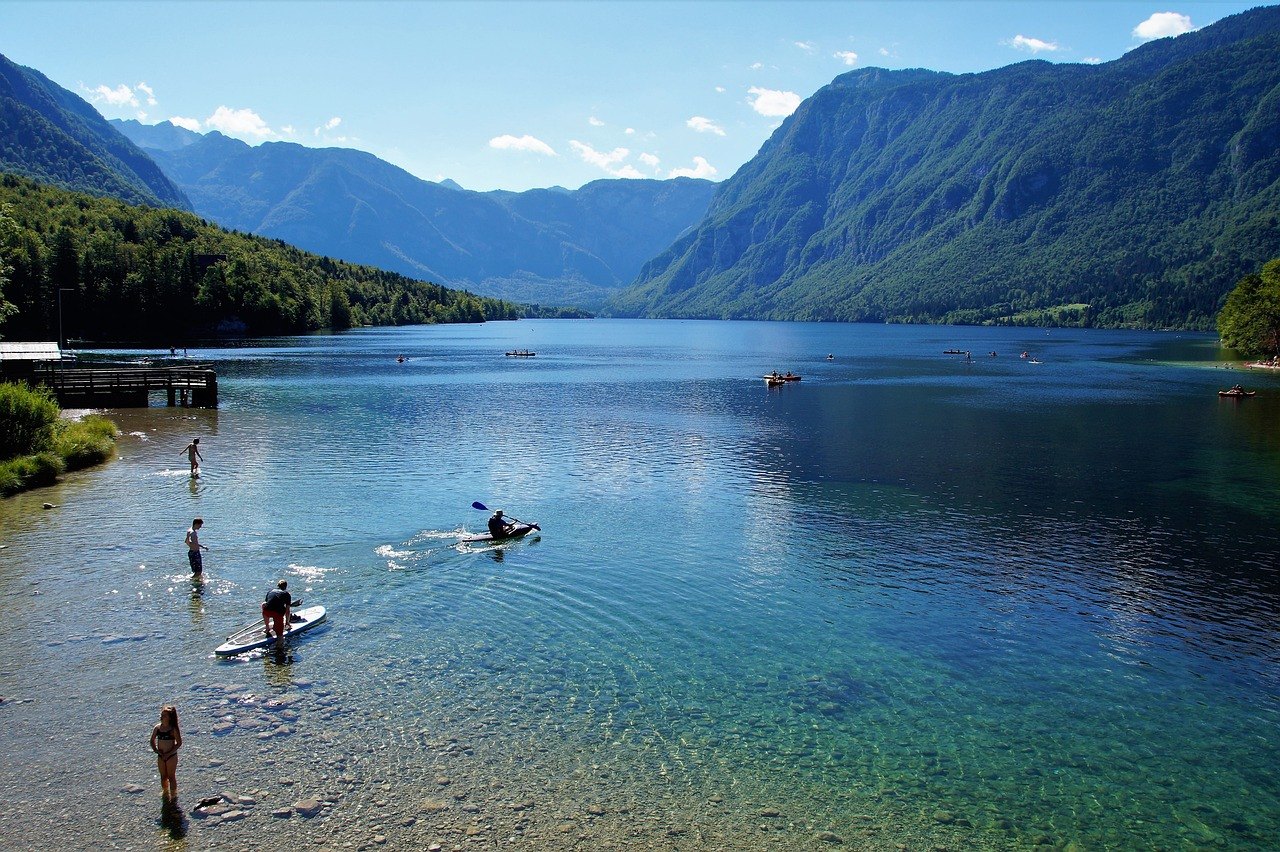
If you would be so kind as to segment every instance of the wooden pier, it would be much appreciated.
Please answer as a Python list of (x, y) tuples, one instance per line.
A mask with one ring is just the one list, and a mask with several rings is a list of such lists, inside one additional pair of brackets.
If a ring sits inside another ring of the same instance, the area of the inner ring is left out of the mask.
[(168, 406), (183, 405), (206, 408), (218, 407), (217, 373), (208, 365), (195, 365), (164, 367), (112, 365), (71, 367), (64, 364), (51, 364), (45, 369), (34, 372), (31, 379), (52, 389), (60, 405), (67, 408), (128, 407), (148, 407), (151, 392), (165, 391)]

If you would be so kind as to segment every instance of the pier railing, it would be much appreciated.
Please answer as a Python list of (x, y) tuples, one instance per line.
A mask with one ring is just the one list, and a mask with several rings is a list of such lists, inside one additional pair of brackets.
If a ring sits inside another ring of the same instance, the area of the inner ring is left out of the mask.
[(34, 381), (50, 387), (62, 407), (148, 407), (151, 392), (165, 391), (168, 405), (173, 406), (178, 404), (209, 408), (218, 407), (217, 373), (208, 365), (190, 365), (166, 367), (113, 365), (71, 367), (60, 364), (50, 364), (45, 370), (39, 371), (33, 376)]

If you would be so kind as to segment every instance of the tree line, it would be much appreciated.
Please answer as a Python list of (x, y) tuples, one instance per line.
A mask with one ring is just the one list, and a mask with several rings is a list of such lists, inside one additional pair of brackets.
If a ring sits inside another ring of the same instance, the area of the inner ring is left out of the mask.
[(54, 340), (58, 337), (181, 345), (186, 341), (239, 335), (263, 336), (355, 327), (513, 320), (523, 316), (564, 316), (562, 311), (519, 305), (301, 251), (281, 241), (225, 230), (189, 212), (138, 206), (50, 187), (6, 173), (0, 177), (0, 329), (9, 340)]

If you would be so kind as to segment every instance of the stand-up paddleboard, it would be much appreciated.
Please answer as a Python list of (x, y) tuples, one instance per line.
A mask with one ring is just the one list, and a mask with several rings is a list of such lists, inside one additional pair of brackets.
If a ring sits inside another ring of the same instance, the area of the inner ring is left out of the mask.
[(511, 532), (505, 536), (500, 537), (495, 539), (493, 535), (487, 532), (477, 535), (460, 538), (461, 543), (479, 543), (499, 541), (503, 541), (520, 538), (535, 530), (541, 530), (537, 524), (520, 523), (515, 525)]
[[(243, 628), (229, 636), (226, 641), (215, 649), (215, 654), (219, 656), (230, 656), (273, 644), (278, 640), (274, 635), (269, 637), (264, 634), (264, 623), (260, 620), (253, 625)], [(314, 605), (292, 611), (290, 621), (286, 628), (285, 636), (290, 637), (308, 630), (325, 621), (327, 615), (325, 607), (320, 605)]]

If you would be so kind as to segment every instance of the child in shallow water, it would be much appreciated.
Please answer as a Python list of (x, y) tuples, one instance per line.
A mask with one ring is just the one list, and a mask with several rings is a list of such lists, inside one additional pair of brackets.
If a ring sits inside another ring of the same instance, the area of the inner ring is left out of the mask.
[(176, 781), (177, 751), (182, 746), (182, 740), (176, 708), (170, 704), (161, 708), (160, 722), (153, 727), (150, 740), (151, 749), (156, 753), (162, 788), (162, 795), (166, 798), (176, 798)]

